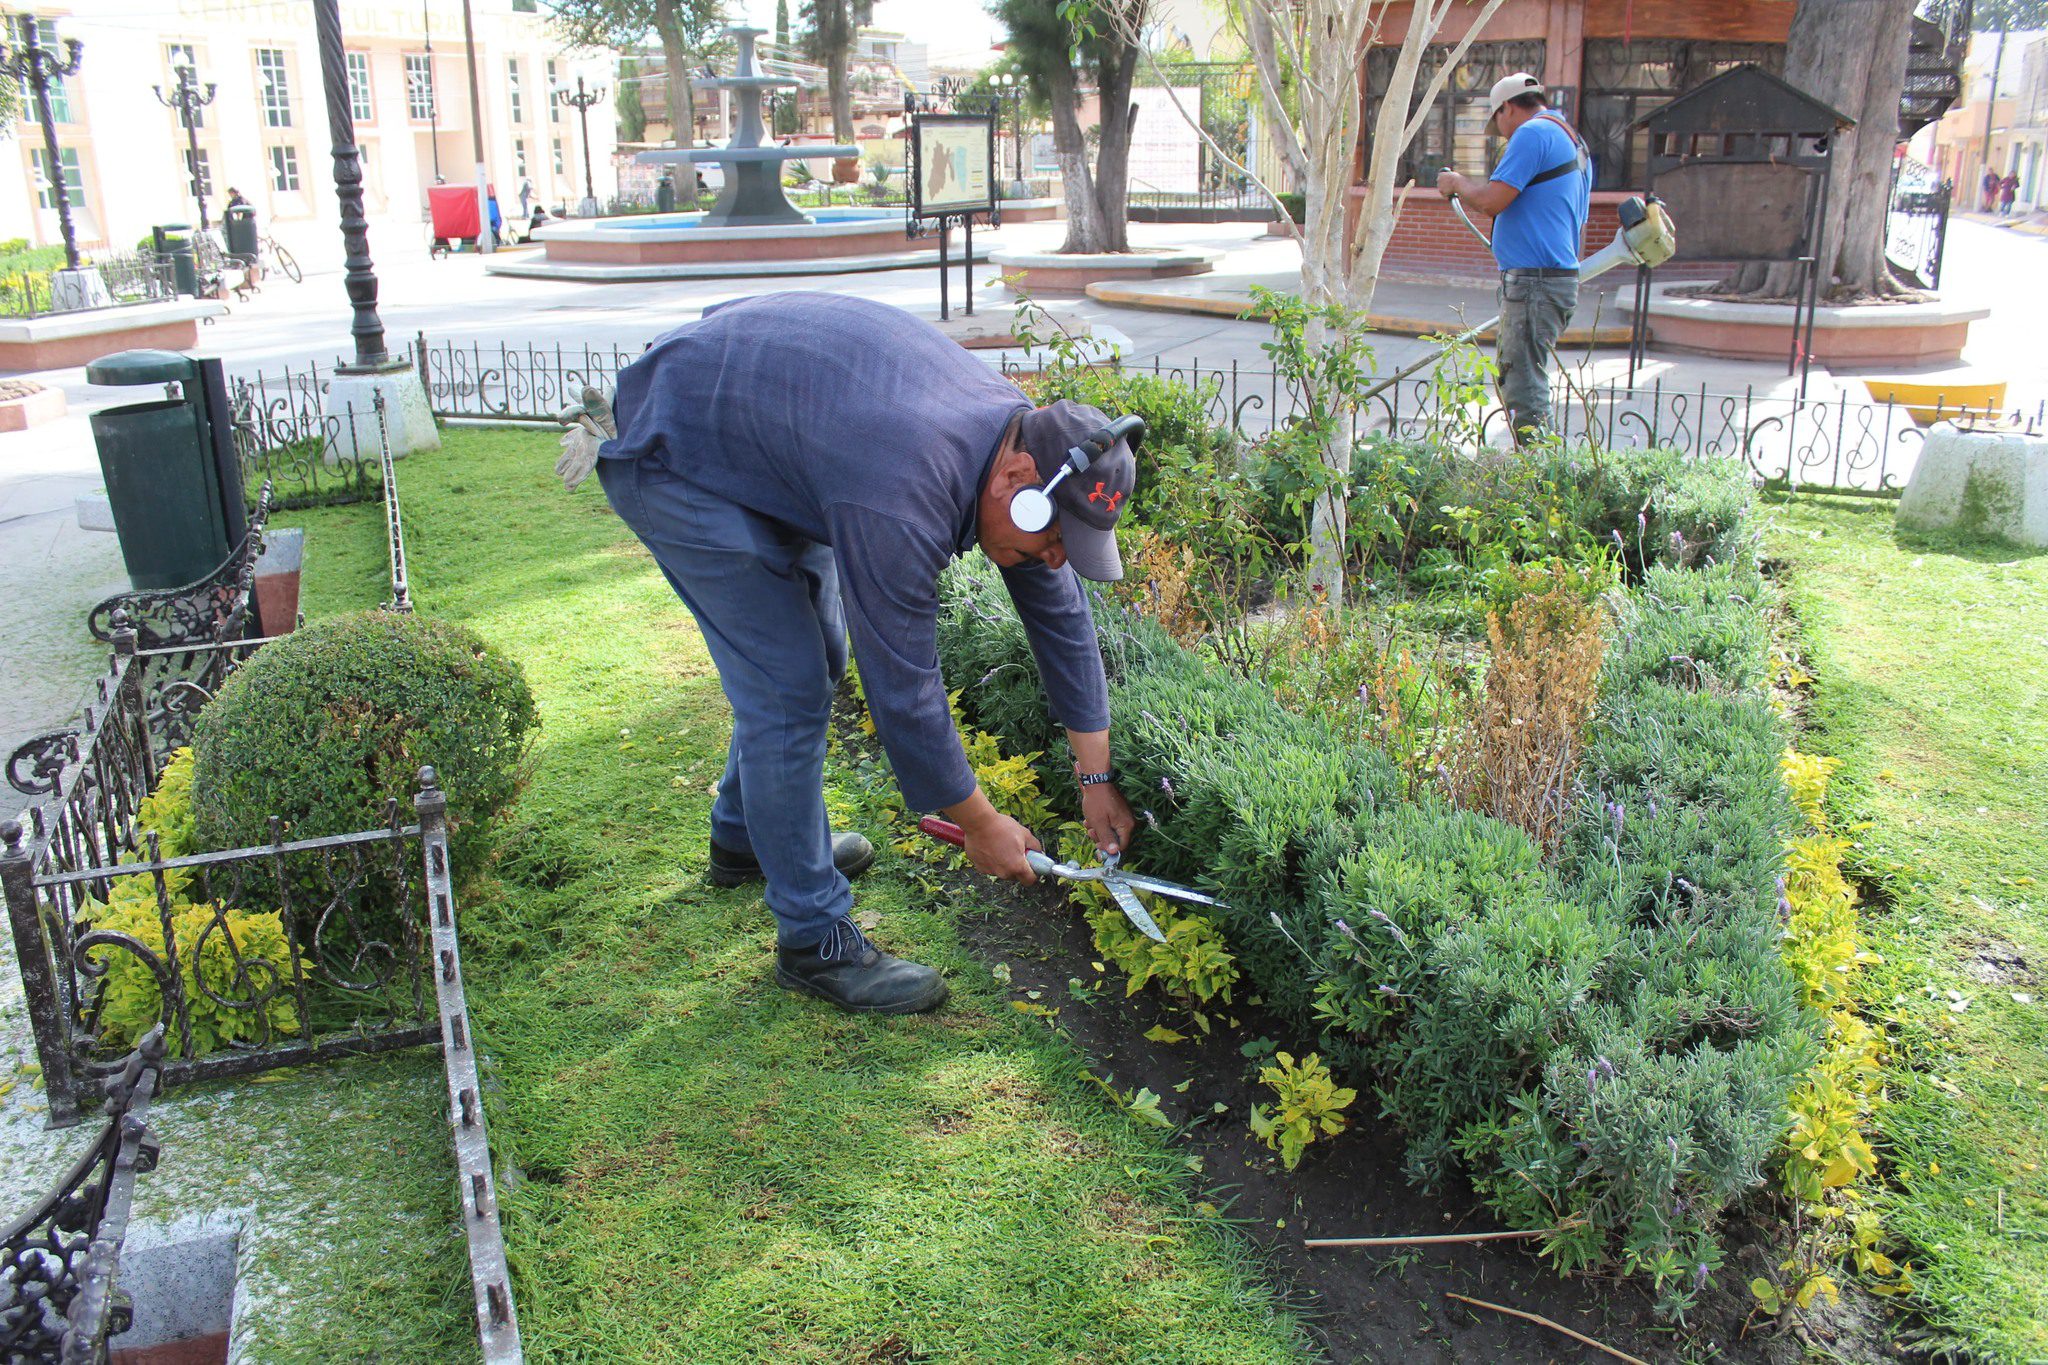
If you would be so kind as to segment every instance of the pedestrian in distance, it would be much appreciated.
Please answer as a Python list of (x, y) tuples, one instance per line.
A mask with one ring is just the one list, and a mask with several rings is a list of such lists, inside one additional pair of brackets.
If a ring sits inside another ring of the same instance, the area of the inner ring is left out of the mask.
[(2008, 172), (2003, 178), (2000, 184), (2000, 216), (2010, 216), (2014, 207), (2019, 185), (2019, 181), (2015, 172)]
[[(907, 1013), (936, 1008), (948, 993), (939, 972), (875, 948), (855, 922), (851, 884), (876, 856), (863, 836), (831, 831), (822, 786), (831, 704), (852, 648), (872, 718), (908, 810), (942, 812), (965, 831), (965, 856), (981, 872), (1029, 884), (1038, 837), (990, 804), (964, 754), (937, 657), (940, 572), (976, 547), (997, 566), (1029, 638), (1049, 708), (1067, 732), (1084, 824), (1100, 851), (1122, 852), (1136, 823), (1113, 773), (1103, 660), (1081, 578), (1113, 582), (1123, 574), (1114, 531), (1135, 490), (1138, 424), (1068, 401), (1036, 408), (1017, 387), (931, 324), (876, 300), (817, 292), (786, 292), (724, 302), (662, 337), (620, 373), (608, 423), (570, 428), (557, 469), (571, 490), (594, 468), (610, 505), (642, 541), (697, 622), (733, 712), (733, 735), (711, 815), (708, 879), (723, 886), (760, 879), (777, 928), (776, 982), (854, 1012)], [(607, 406), (590, 390), (584, 411)]]
[(1496, 345), (1500, 393), (1517, 444), (1550, 429), (1549, 363), (1556, 343), (1577, 304), (1579, 252), (1589, 211), (1592, 174), (1590, 155), (1578, 133), (1551, 109), (1542, 84), (1534, 74), (1518, 73), (1502, 78), (1490, 91), (1487, 127), (1507, 140), (1500, 160), (1484, 184), (1449, 168), (1440, 173), (1436, 188), (1445, 199), (1459, 199), (1493, 219), (1492, 247), (1500, 273), (1500, 321)]
[(1988, 214), (1995, 211), (1999, 192), (2002, 184), (2001, 178), (1995, 170), (1987, 169), (1981, 181), (1981, 211)]

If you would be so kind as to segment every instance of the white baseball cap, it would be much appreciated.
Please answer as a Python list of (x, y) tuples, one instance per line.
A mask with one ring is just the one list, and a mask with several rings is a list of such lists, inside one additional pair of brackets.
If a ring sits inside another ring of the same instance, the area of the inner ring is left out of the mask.
[(1537, 76), (1524, 72), (1509, 75), (1496, 82), (1489, 91), (1487, 122), (1489, 126), (1501, 108), (1511, 100), (1519, 96), (1530, 93), (1545, 94), (1545, 87)]

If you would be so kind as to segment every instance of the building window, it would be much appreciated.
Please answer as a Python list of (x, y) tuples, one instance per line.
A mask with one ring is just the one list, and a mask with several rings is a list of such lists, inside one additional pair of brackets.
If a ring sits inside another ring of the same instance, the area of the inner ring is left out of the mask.
[(552, 157), (554, 173), (558, 176), (566, 175), (563, 140), (558, 137), (552, 139)]
[[(198, 78), (195, 50), (191, 44), (174, 43), (166, 45), (166, 63), (170, 79), (163, 89), (166, 95), (174, 95), (180, 83), (182, 72), (189, 72), (192, 85), (203, 91), (203, 84)], [(204, 128), (205, 108), (201, 106), (189, 110), (190, 123), (193, 128)], [(174, 113), (174, 117), (182, 120), (185, 116)]]
[(1714, 42), (1667, 39), (1637, 39), (1632, 42), (1590, 39), (1585, 45), (1578, 125), (1595, 162), (1595, 189), (1623, 189), (1641, 186), (1647, 172), (1648, 133), (1630, 127), (1634, 122), (1672, 99), (1743, 63), (1755, 63), (1773, 74), (1782, 74), (1784, 51), (1783, 44)]
[(512, 0), (511, 8), (514, 13), (537, 13), (537, 0)]
[[(81, 208), (84, 204), (84, 190), (79, 156), (76, 148), (60, 148), (59, 163), (69, 205)], [(40, 188), (39, 201), (42, 208), (52, 210), (57, 206), (46, 147), (31, 147), (30, 152)]]
[[(69, 93), (68, 78), (53, 73), (48, 79), (48, 89), (53, 122), (60, 124), (70, 124), (78, 122)], [(23, 102), (33, 119), (33, 97)]]
[[(1433, 185), (1439, 172), (1452, 167), (1481, 175), (1495, 161), (1500, 140), (1486, 133), (1488, 92), (1496, 80), (1519, 71), (1542, 72), (1547, 51), (1542, 40), (1475, 43), (1455, 70), (1397, 165), (1396, 183), (1414, 180), (1423, 185)], [(1366, 135), (1370, 137), (1400, 52), (1397, 48), (1375, 46), (1367, 52)], [(1414, 82), (1418, 93), (1427, 86), (1451, 51), (1451, 45), (1429, 46)]]
[(266, 126), (274, 128), (290, 127), (292, 123), (289, 83), (285, 54), (281, 49), (266, 49), (256, 50), (261, 101)]
[(529, 169), (527, 143), (525, 137), (516, 137), (514, 141), (516, 175), (523, 179), (529, 177)]
[[(546, 87), (550, 92), (560, 87), (560, 82), (556, 60), (549, 59), (545, 64), (545, 73)], [(550, 122), (558, 123), (562, 120), (559, 103), (549, 98)]]
[(272, 177), (273, 191), (284, 192), (298, 191), (301, 187), (299, 167), (295, 146), (277, 145), (269, 149)]
[(368, 54), (361, 52), (348, 52), (345, 57), (352, 118), (358, 122), (371, 122), (374, 118)]
[(408, 54), (405, 58), (408, 110), (408, 116), (412, 121), (429, 122), (435, 118), (435, 90), (431, 56), (424, 54)]
[(524, 122), (523, 97), (520, 64), (518, 58), (509, 58), (507, 62), (508, 88), (510, 115), (511, 122), (516, 125)]

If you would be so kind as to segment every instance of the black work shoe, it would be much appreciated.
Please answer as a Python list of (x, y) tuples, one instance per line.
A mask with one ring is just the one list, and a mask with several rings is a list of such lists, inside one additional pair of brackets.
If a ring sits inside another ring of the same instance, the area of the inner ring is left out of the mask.
[[(707, 877), (713, 885), (725, 888), (737, 887), (762, 877), (760, 864), (752, 852), (737, 852), (725, 848), (711, 840)], [(857, 832), (836, 833), (832, 840), (833, 863), (837, 870), (850, 880), (868, 869), (875, 860), (876, 852), (870, 841)]]
[(817, 996), (851, 1012), (902, 1014), (921, 1012), (935, 1008), (947, 998), (948, 988), (937, 970), (893, 956), (874, 947), (850, 918), (841, 918), (818, 944), (801, 948), (777, 947), (776, 980), (781, 987)]

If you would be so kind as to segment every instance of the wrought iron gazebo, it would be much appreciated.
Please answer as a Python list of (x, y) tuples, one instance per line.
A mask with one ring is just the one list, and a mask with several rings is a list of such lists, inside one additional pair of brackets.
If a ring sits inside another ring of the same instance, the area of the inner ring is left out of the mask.
[[(1637, 120), (1635, 127), (1648, 135), (1645, 193), (1664, 199), (1679, 227), (1677, 261), (1799, 263), (1788, 372), (1800, 373), (1802, 398), (1811, 361), (1813, 324), (1825, 254), (1823, 241), (1831, 185), (1832, 145), (1837, 134), (1855, 126), (1855, 121), (1758, 66), (1746, 63), (1714, 78)], [(1635, 335), (1630, 358), (1630, 383), (1643, 356), (1651, 272), (1638, 269), (1635, 296)]]

